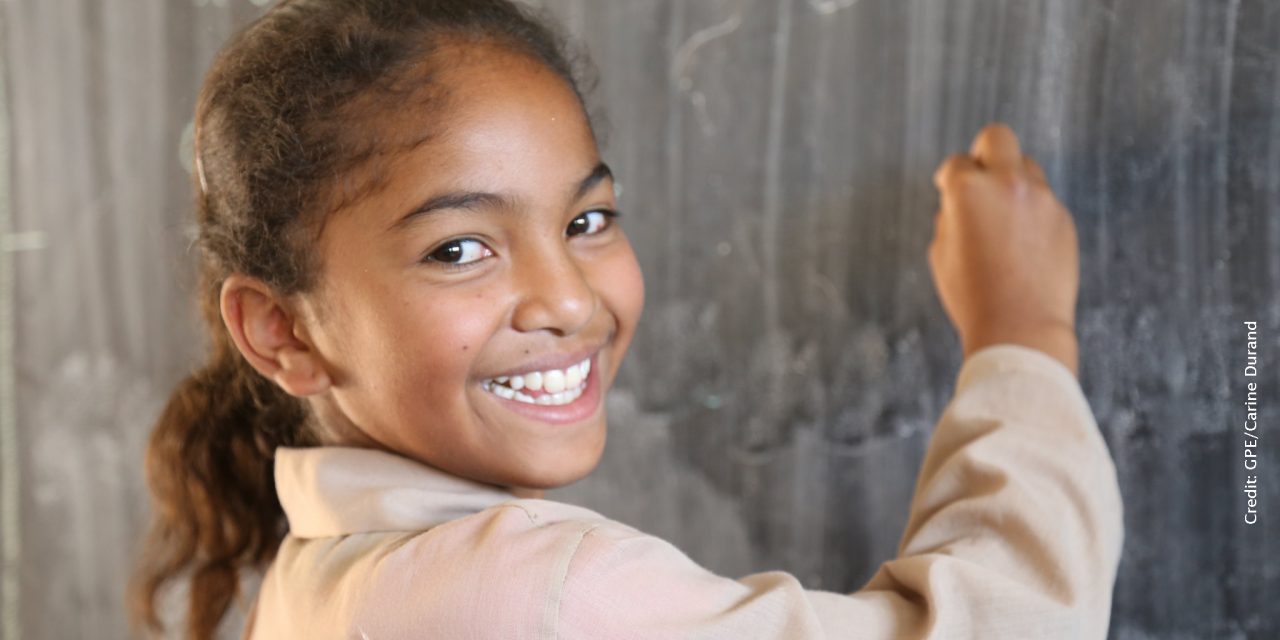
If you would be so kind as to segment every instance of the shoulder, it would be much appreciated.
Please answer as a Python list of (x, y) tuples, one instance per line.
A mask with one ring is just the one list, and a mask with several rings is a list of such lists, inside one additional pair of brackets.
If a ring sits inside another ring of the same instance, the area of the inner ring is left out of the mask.
[(522, 558), (526, 566), (551, 559), (572, 556), (586, 538), (615, 541), (647, 537), (641, 531), (587, 508), (556, 501), (529, 498), (513, 500), (494, 505), (479, 512), (406, 537), (394, 552), (394, 559), (424, 554), (437, 556), (443, 554), (465, 555), (475, 560), (503, 558)]
[(606, 524), (585, 531), (556, 586), (556, 614), (549, 619), (553, 630), (546, 638), (692, 637), (711, 639), (759, 638), (800, 640), (825, 637), (823, 618), (828, 608), (841, 614), (849, 608), (850, 599), (833, 593), (807, 591), (794, 575), (784, 571), (763, 571), (736, 578), (718, 574), (703, 566), (666, 539)]
[(399, 638), (412, 629), (434, 629), (443, 637), (467, 635), (483, 625), (484, 637), (507, 638), (534, 637), (533, 630), (552, 628), (558, 611), (557, 603), (570, 563), (585, 539), (623, 540), (645, 535), (634, 528), (582, 507), (543, 499), (519, 499), (499, 504), (419, 533), (399, 537), (385, 545), (369, 568), (354, 624), (371, 638)]

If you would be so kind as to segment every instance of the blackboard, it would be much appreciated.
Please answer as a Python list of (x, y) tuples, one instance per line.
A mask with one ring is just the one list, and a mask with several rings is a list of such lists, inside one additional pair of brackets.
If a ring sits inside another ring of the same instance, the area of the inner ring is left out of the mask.
[[(546, 3), (585, 44), (600, 71), (593, 99), (607, 119), (606, 157), (619, 177), (628, 230), (647, 278), (646, 314), (610, 403), (610, 443), (596, 473), (546, 497), (580, 503), (669, 540), (702, 564), (727, 576), (772, 569), (791, 571), (809, 588), (856, 590), (895, 551), (926, 442), (953, 387), (961, 351), (931, 286), (925, 254), (938, 197), (929, 176), (945, 155), (964, 150), (981, 124), (998, 119), (1012, 125), (1075, 216), (1081, 244), (1081, 380), (1119, 469), (1125, 504), (1126, 543), (1112, 611), (1111, 638), (1280, 638), (1280, 479), (1278, 359), (1280, 348), (1280, 3), (1252, 0), (560, 0)], [(199, 80), (224, 37), (264, 9), (245, 0), (15, 1), (1, 3), (0, 256), (0, 527), (4, 638), (125, 637), (123, 585), (148, 509), (139, 466), (147, 431), (173, 384), (197, 363), (202, 339), (192, 303), (187, 131)], [(1257, 322), (1262, 439), (1257, 472), (1244, 469), (1245, 321)], [(1259, 475), (1262, 521), (1245, 525), (1244, 477)]]

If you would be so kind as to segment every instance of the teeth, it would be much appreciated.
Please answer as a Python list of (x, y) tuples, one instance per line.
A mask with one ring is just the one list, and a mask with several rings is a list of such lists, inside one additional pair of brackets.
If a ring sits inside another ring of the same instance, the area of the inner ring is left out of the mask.
[(544, 382), (544, 390), (550, 394), (555, 394), (563, 391), (566, 387), (566, 377), (564, 372), (560, 370), (551, 370), (545, 373)]
[[(532, 404), (549, 405), (567, 404), (579, 397), (585, 388), (585, 382), (590, 371), (590, 358), (562, 370), (551, 370), (511, 376), (500, 376), (483, 382), (483, 388), (501, 397)], [(520, 390), (545, 391), (545, 393), (535, 397)]]
[(572, 402), (582, 395), (585, 389), (580, 387), (556, 393), (544, 394), (536, 397), (536, 398), (502, 385), (496, 384), (492, 381), (485, 381), (482, 386), (485, 390), (501, 397), (531, 404), (544, 405), (564, 405)]

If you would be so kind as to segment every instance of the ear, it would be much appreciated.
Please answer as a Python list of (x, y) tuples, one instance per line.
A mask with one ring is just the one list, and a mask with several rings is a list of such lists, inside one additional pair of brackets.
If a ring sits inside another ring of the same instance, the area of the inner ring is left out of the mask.
[(297, 397), (315, 395), (328, 389), (332, 384), (319, 353), (295, 334), (297, 319), (283, 300), (269, 286), (255, 278), (234, 272), (223, 281), (220, 296), (220, 306), (222, 318), (236, 346), (252, 367), (264, 376), (272, 380), (286, 392)]

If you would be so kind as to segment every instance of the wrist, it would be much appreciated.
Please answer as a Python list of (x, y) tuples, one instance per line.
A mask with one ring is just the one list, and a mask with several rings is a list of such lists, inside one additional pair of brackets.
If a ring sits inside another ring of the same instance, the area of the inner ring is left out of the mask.
[(1078, 378), (1078, 340), (1074, 327), (1066, 322), (1050, 321), (987, 328), (962, 338), (962, 343), (965, 360), (974, 353), (988, 346), (999, 344), (1016, 344), (1038, 350), (1060, 361)]

